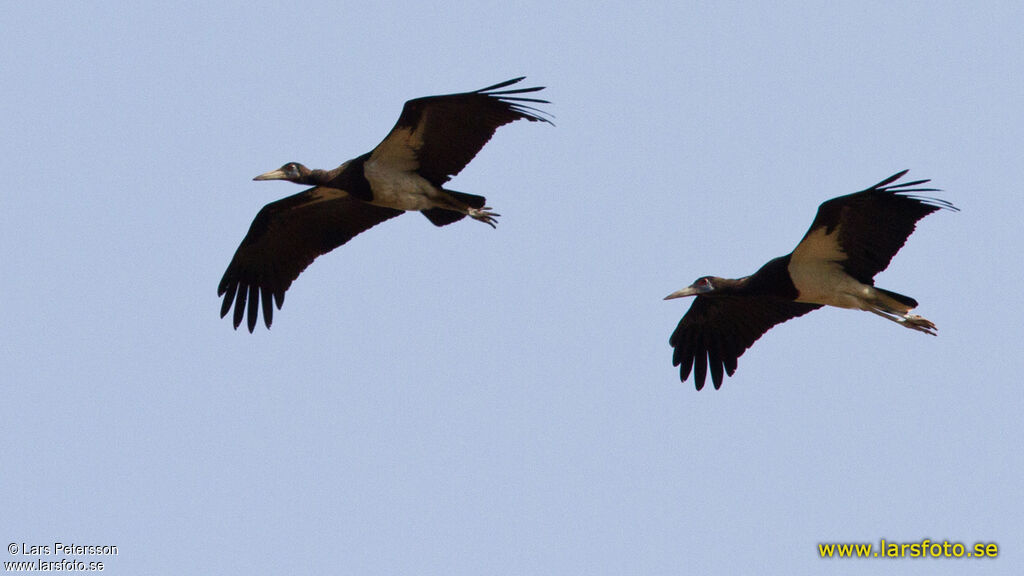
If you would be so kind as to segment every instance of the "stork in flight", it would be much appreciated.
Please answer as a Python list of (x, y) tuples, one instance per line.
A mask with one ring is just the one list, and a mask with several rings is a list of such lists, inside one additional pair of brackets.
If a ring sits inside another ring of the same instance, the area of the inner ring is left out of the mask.
[(518, 96), (539, 91), (544, 87), (502, 89), (522, 81), (523, 76), (471, 92), (418, 98), (406, 102), (395, 126), (372, 151), (350, 160), (331, 170), (310, 169), (294, 161), (257, 177), (253, 180), (285, 180), (313, 187), (267, 205), (260, 210), (235, 253), (218, 287), (218, 296), (223, 296), (221, 318), (234, 307), (233, 323), (236, 330), (248, 312), (248, 331), (254, 331), (261, 303), (265, 327), (271, 327), (274, 303), (280, 310), (287, 288), (314, 259), (340, 246), (362, 232), (405, 211), (419, 211), (436, 226), (446, 226), (467, 216), (494, 227), (497, 215), (486, 204), (484, 197), (443, 188), (446, 182), (461, 171), (487, 143), (499, 127), (517, 120), (551, 122), (530, 104), (547, 104), (547, 100)]
[(811, 227), (792, 253), (771, 260), (752, 275), (737, 279), (727, 279), (710, 276), (701, 277), (688, 287), (668, 295), (665, 300), (696, 295), (689, 310), (681, 320), (669, 341), (673, 349), (673, 366), (680, 366), (680, 379), (685, 382), (692, 370), (697, 391), (702, 389), (709, 369), (715, 389), (721, 388), (723, 374), (734, 375), (739, 357), (758, 339), (774, 326), (827, 305), (842, 308), (865, 310), (914, 330), (935, 336), (936, 326), (924, 317), (909, 312), (919, 305), (913, 298), (874, 286), (874, 276), (884, 270), (912, 233), (918, 220), (940, 209), (959, 211), (949, 202), (915, 194), (939, 191), (932, 188), (918, 188), (930, 180), (920, 180), (895, 184), (908, 171), (904, 170), (865, 190), (829, 200), (821, 204)]

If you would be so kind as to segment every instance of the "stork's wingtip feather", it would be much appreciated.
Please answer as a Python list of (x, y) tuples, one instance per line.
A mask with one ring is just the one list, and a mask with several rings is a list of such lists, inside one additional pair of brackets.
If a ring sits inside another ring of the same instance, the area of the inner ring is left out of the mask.
[(481, 93), (499, 89), (515, 84), (525, 79), (525, 76), (522, 76), (515, 78), (490, 86), (478, 90), (475, 92)]
[(904, 176), (909, 170), (905, 169), (890, 176), (877, 183), (868, 189), (880, 189), (884, 188), (888, 185)]

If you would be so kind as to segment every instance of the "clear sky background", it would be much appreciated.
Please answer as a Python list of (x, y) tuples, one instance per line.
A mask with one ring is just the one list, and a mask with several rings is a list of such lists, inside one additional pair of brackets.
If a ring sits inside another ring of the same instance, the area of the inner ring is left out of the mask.
[[(118, 545), (119, 556), (103, 558), (110, 574), (873, 574), (1020, 574), (1024, 566), (1022, 272), (1024, 156), (1024, 7), (1018, 2), (599, 3), (418, 1), (330, 3), (5, 3), (0, 28), (0, 167), (0, 296), (5, 308), (0, 330), (0, 533), (3, 543)], [(439, 230), (417, 213), (389, 221), (317, 261), (293, 284), (271, 330), (235, 331), (218, 314), (217, 282), (260, 206), (301, 189), (251, 178), (291, 160), (329, 169), (372, 148), (390, 130), (407, 98), (482, 88), (518, 75), (545, 89), (557, 127), (521, 122), (503, 128), (450, 187), (485, 196), (502, 217), (496, 230), (469, 220)], [(920, 300), (919, 312), (940, 327), (935, 339), (862, 312), (826, 309), (774, 328), (740, 359), (738, 372), (717, 391), (679, 382), (667, 339), (690, 302), (661, 299), (702, 275), (743, 276), (796, 246), (823, 200), (864, 188), (906, 167), (963, 210), (926, 217), (877, 284)], [(818, 542), (997, 542), (997, 560), (820, 560)]]

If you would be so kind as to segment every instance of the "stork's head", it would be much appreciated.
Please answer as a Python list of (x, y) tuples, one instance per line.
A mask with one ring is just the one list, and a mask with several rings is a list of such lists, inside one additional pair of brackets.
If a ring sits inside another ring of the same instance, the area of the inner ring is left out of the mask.
[(254, 177), (253, 180), (259, 181), (266, 180), (285, 180), (302, 184), (313, 184), (313, 182), (308, 181), (312, 172), (309, 168), (300, 163), (290, 162), (275, 170)]
[(711, 276), (705, 276), (697, 279), (692, 285), (672, 293), (664, 298), (666, 300), (691, 296), (710, 296), (716, 294), (714, 293), (729, 282), (725, 279)]

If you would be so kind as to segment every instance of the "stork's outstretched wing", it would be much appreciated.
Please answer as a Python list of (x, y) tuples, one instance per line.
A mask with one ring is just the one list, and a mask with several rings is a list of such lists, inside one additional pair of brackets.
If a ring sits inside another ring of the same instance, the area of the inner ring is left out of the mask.
[[(938, 189), (917, 187), (931, 180), (920, 180), (896, 184), (892, 184), (907, 173), (906, 169), (865, 190), (829, 200), (821, 204), (810, 228), (793, 253), (794, 261), (824, 253), (837, 254), (839, 249), (846, 259), (839, 261), (848, 274), (863, 284), (873, 285), (873, 277), (885, 269), (915, 229), (916, 223), (927, 215), (940, 209), (958, 210), (953, 205), (945, 201), (915, 194), (940, 191)], [(816, 243), (832, 243), (828, 246), (812, 245)]]
[(498, 90), (521, 81), (520, 77), (475, 91), (419, 98), (406, 102), (397, 123), (371, 154), (369, 162), (391, 164), (404, 170), (416, 170), (433, 185), (440, 187), (465, 167), (490, 139), (499, 127), (519, 119), (551, 123), (540, 111), (529, 105), (549, 103), (545, 100), (516, 96), (544, 89), (540, 87)]
[(234, 304), (233, 324), (237, 329), (248, 309), (248, 329), (252, 333), (257, 322), (261, 297), (265, 325), (269, 328), (272, 322), (274, 301), (279, 310), (289, 286), (315, 258), (336, 248), (360, 233), (403, 212), (398, 210), (371, 205), (353, 198), (343, 191), (331, 188), (315, 187), (264, 206), (257, 215), (231, 261), (218, 287), (218, 295), (224, 297), (220, 317), (225, 316)]
[(685, 382), (692, 370), (697, 391), (702, 389), (709, 368), (715, 390), (723, 384), (723, 372), (731, 377), (737, 368), (738, 358), (757, 340), (773, 326), (820, 308), (818, 304), (799, 303), (768, 296), (720, 297), (713, 298), (698, 296), (679, 323), (669, 342), (673, 349), (673, 366), (680, 366), (680, 379)]

